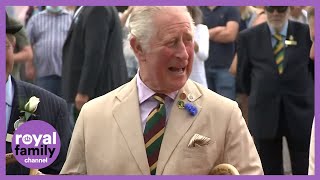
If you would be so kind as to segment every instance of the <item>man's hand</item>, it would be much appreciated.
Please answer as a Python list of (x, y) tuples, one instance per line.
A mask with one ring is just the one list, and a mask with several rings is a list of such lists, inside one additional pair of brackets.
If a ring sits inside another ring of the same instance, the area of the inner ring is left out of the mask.
[(78, 93), (77, 94), (75, 98), (75, 105), (77, 109), (78, 110), (80, 111), (83, 105), (87, 102), (88, 102), (89, 98), (89, 96), (84, 94)]

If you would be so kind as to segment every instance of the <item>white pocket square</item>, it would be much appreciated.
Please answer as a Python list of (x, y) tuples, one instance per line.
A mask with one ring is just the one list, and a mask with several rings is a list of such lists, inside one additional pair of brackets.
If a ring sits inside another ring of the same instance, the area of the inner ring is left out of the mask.
[(199, 134), (195, 134), (190, 140), (188, 146), (189, 147), (203, 146), (209, 144), (209, 143), (211, 140), (210, 138)]

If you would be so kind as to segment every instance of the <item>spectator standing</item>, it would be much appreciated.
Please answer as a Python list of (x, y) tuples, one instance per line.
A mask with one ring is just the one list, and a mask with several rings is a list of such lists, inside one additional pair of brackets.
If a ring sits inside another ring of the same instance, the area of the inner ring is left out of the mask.
[(72, 17), (69, 13), (60, 6), (47, 6), (45, 10), (31, 17), (30, 21), (28, 22), (27, 29), (28, 34), (33, 48), (34, 56), (34, 64), (36, 72), (36, 77), (35, 84), (61, 97), (61, 84), (62, 62), (62, 51), (63, 45), (67, 35), (71, 23)]
[(205, 87), (208, 87), (207, 82), (204, 63), (207, 59), (209, 54), (209, 31), (207, 26), (202, 24), (203, 16), (201, 11), (199, 7), (195, 6), (187, 6), (188, 10), (192, 17), (194, 21), (195, 25), (195, 31), (194, 38), (195, 44), (194, 53), (194, 60), (193, 62), (192, 71), (189, 78), (192, 80), (201, 84)]
[(204, 17), (204, 23), (209, 29), (209, 36), (210, 40), (209, 49), (209, 58), (205, 63), (206, 73), (208, 88), (218, 93), (219, 94), (229, 98), (235, 100), (235, 96), (236, 91), (235, 86), (235, 78), (230, 74), (229, 69), (235, 54), (235, 40), (237, 36), (239, 27), (240, 17), (240, 13), (238, 7), (220, 6), (207, 6), (201, 7)]
[(102, 95), (114, 89), (127, 82), (128, 78), (126, 66), (123, 53), (122, 40), (122, 31), (118, 13), (114, 6), (81, 6), (76, 9), (74, 14), (72, 23), (63, 48), (62, 92), (64, 97), (70, 105), (70, 106), (72, 112), (72, 104), (74, 104), (77, 111), (89, 100)]
[(288, 144), (293, 174), (308, 174), (308, 164), (309, 146), (311, 129), (314, 112), (314, 87), (311, 73), (309, 67), (309, 56), (311, 44), (308, 25), (288, 20), (289, 14), (289, 10), (288, 6), (266, 6), (267, 22), (241, 32), (239, 36), (238, 51), (238, 73), (240, 81), (245, 93), (249, 96), (249, 118), (248, 122), (250, 131), (254, 139), (261, 159), (265, 174), (283, 174), (283, 170), (282, 137), (286, 137)]

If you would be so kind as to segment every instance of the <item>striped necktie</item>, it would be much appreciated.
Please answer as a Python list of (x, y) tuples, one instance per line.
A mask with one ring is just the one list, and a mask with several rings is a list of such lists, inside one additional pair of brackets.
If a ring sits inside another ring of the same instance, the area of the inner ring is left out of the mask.
[(274, 36), (277, 41), (273, 49), (274, 56), (278, 69), (279, 74), (282, 74), (283, 73), (284, 65), (283, 60), (284, 62), (284, 43), (283, 43), (281, 34), (277, 33), (275, 34), (274, 35)]
[(166, 119), (166, 110), (164, 102), (164, 95), (156, 94), (152, 97), (159, 102), (158, 106), (153, 109), (150, 113), (147, 118), (146, 126), (144, 132), (144, 139), (146, 150), (151, 175), (155, 175), (157, 166), (158, 158), (162, 141), (164, 134)]

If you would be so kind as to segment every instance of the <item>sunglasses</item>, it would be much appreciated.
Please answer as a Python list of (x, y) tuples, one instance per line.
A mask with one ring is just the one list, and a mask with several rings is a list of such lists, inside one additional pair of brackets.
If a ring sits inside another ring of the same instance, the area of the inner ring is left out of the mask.
[(275, 10), (279, 13), (283, 13), (287, 11), (288, 7), (289, 6), (265, 6), (265, 10), (270, 13), (273, 13)]

